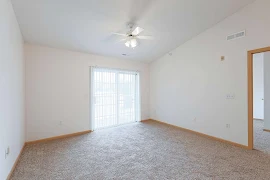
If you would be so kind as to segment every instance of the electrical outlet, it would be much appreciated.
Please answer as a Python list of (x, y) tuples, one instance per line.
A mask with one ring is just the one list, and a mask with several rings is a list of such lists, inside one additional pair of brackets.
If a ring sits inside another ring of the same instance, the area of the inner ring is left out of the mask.
[(226, 128), (230, 128), (230, 124), (226, 124)]

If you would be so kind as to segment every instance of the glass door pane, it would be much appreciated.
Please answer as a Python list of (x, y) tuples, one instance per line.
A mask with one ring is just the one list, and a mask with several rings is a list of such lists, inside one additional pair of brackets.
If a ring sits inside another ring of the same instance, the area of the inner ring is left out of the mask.
[(131, 122), (135, 122), (137, 117), (136, 113), (136, 109), (139, 109), (137, 97), (138, 86), (137, 79), (137, 74), (134, 72), (122, 71), (111, 69), (97, 68), (93, 68), (92, 71), (92, 107), (92, 116), (93, 120), (92, 125), (93, 129), (97, 129)]
[(118, 111), (119, 115), (118, 120), (119, 118), (119, 124), (127, 123), (130, 122), (134, 122), (136, 121), (135, 106), (135, 93), (136, 87), (135, 89), (136, 81), (136, 74), (120, 73), (118, 75), (118, 107), (119, 107)]
[(95, 129), (111, 126), (118, 124), (117, 119), (117, 110), (116, 106), (117, 98), (117, 90), (116, 77), (117, 73), (108, 70), (100, 69), (95, 69), (94, 72), (94, 95), (93, 93), (94, 99), (94, 113)]

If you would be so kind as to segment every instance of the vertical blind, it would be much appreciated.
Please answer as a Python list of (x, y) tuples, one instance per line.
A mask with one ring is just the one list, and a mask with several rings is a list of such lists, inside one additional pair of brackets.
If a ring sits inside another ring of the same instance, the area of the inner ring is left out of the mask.
[(139, 107), (139, 76), (137, 72), (127, 71), (112, 69), (92, 67), (91, 73), (92, 77), (91, 79), (92, 93), (92, 129), (96, 129), (128, 123), (138, 121), (140, 116)]

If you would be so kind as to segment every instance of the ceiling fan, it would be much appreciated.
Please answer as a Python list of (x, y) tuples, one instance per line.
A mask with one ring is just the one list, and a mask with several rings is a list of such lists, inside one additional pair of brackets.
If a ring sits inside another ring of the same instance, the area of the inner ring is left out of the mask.
[(128, 25), (129, 30), (126, 34), (118, 33), (112, 33), (116, 35), (122, 36), (125, 38), (123, 39), (122, 39), (118, 42), (120, 42), (124, 41), (126, 46), (131, 48), (135, 48), (138, 44), (138, 39), (145, 40), (150, 40), (155, 39), (151, 36), (144, 36), (138, 35), (144, 31), (144, 29), (140, 27), (138, 27), (134, 28), (134, 24), (130, 23)]

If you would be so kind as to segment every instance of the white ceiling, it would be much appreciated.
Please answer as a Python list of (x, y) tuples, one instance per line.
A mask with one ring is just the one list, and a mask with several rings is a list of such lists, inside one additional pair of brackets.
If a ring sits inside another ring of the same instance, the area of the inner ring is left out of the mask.
[[(158, 58), (173, 49), (227, 17), (254, 0), (11, 0), (24, 38), (26, 42), (36, 44), (102, 55), (123, 58), (123, 54), (127, 54), (125, 58), (149, 62)], [(115, 43), (122, 38), (111, 34), (113, 32), (125, 33), (127, 29), (126, 24), (129, 22), (133, 22), (146, 30), (140, 35), (150, 35), (155, 37), (155, 40), (140, 40), (137, 48), (131, 49), (124, 46), (124, 43)]]

